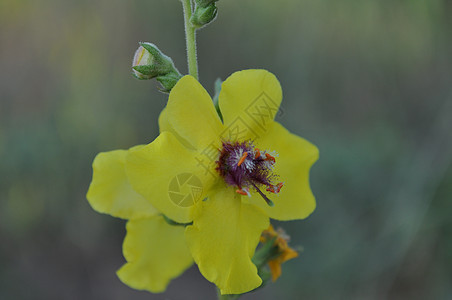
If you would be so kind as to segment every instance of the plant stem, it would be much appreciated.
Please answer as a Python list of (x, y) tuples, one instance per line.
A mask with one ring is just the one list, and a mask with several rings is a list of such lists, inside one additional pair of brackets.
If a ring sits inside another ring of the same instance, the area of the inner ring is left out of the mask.
[(183, 5), (185, 25), (186, 44), (187, 50), (187, 55), (189, 74), (194, 77), (198, 80), (198, 69), (197, 61), (196, 38), (196, 28), (190, 24), (190, 20), (192, 13), (192, 5), (191, 0), (181, 0)]

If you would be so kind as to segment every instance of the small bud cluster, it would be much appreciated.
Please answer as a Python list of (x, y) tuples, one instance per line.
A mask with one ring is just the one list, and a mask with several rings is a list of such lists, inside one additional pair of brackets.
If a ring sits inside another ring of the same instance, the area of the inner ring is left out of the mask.
[(195, 0), (196, 5), (192, 15), (190, 19), (191, 24), (196, 28), (200, 28), (205, 26), (210, 23), (216, 18), (217, 14), (217, 10), (216, 3), (219, 0)]
[(290, 237), (281, 227), (275, 230), (271, 224), (269, 228), (263, 231), (260, 240), (262, 246), (255, 254), (252, 261), (255, 262), (259, 269), (262, 269), (265, 264), (268, 264), (271, 272), (272, 281), (276, 281), (281, 276), (282, 272), (281, 264), (298, 256), (299, 255), (297, 251), (289, 246)]
[(162, 86), (164, 92), (169, 92), (183, 75), (176, 69), (171, 58), (162, 53), (154, 44), (146, 42), (145, 43), (141, 43), (134, 56), (132, 66), (134, 76), (138, 79), (147, 80), (155, 78)]

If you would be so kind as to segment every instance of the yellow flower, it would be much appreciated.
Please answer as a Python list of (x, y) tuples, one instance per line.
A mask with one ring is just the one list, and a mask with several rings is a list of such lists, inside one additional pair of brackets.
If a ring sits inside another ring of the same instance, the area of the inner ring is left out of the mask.
[(298, 252), (288, 246), (288, 242), (289, 238), (282, 230), (275, 231), (271, 224), (268, 229), (263, 232), (260, 241), (264, 243), (275, 238), (274, 244), (277, 248), (278, 253), (276, 257), (268, 261), (269, 268), (272, 274), (272, 281), (276, 281), (280, 277), (282, 273), (281, 264), (285, 262), (298, 256)]
[(204, 277), (218, 286), (223, 294), (241, 294), (258, 287), (262, 282), (251, 260), (261, 234), (269, 225), (269, 218), (280, 220), (303, 219), (315, 209), (315, 201), (309, 186), (309, 169), (318, 158), (318, 150), (314, 145), (291, 133), (274, 120), (282, 99), (281, 87), (275, 76), (264, 70), (247, 70), (234, 73), (223, 84), (218, 100), (223, 122), (218, 115), (210, 97), (203, 87), (191, 76), (185, 76), (175, 85), (170, 94), (168, 103), (159, 120), (161, 134), (151, 143), (145, 146), (131, 149), (126, 156), (126, 173), (132, 188), (167, 217), (179, 223), (193, 223), (185, 228), (185, 238), (192, 256)]
[[(176, 277), (193, 264), (193, 260), (184, 240), (184, 228), (180, 226), (170, 226), (150, 203), (140, 195), (134, 191), (128, 181), (125, 171), (125, 161), (127, 150), (117, 150), (98, 154), (93, 163), (93, 178), (87, 195), (90, 205), (97, 211), (128, 220), (127, 225), (127, 233), (123, 246), (123, 252), (127, 262), (117, 273), (118, 277), (126, 284), (136, 289), (147, 290), (155, 293), (163, 292), (171, 279)], [(134, 150), (138, 149), (143, 146), (136, 146)]]

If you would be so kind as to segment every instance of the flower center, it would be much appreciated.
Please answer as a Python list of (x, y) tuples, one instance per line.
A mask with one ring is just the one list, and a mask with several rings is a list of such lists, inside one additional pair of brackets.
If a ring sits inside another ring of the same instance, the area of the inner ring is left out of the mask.
[(267, 151), (261, 151), (253, 145), (251, 141), (243, 142), (223, 142), (216, 169), (224, 179), (226, 183), (237, 188), (236, 192), (242, 195), (246, 195), (251, 196), (250, 189), (259, 193), (269, 206), (273, 206), (273, 202), (259, 189), (264, 187), (266, 191), (277, 194), (279, 193), (283, 185), (282, 182), (273, 185), (272, 181), (278, 176), (273, 173), (273, 168), (276, 162), (276, 158)]

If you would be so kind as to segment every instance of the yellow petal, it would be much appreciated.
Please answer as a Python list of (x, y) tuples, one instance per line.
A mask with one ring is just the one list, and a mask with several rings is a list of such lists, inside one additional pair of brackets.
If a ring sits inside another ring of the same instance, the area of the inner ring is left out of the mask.
[(195, 147), (189, 143), (186, 139), (182, 138), (174, 129), (170, 124), (168, 118), (167, 108), (164, 108), (160, 114), (159, 118), (158, 120), (160, 133), (167, 131), (171, 132), (184, 146), (190, 149), (195, 149)]
[[(169, 131), (165, 131), (160, 134), (158, 138), (151, 143), (141, 148), (130, 150), (127, 157), (126, 165), (126, 169), (129, 180), (134, 189), (149, 201), (161, 212), (173, 220), (180, 223), (188, 223), (192, 221), (191, 210), (195, 202), (202, 200), (213, 182), (216, 178), (199, 165), (197, 159), (198, 152), (185, 148)], [(210, 172), (216, 172), (213, 168)]]
[(244, 70), (233, 74), (223, 83), (219, 97), (219, 104), (226, 130), (223, 134), (222, 138), (230, 141), (251, 139), (252, 141), (265, 134), (267, 129), (268, 125), (272, 123), (281, 103), (282, 97), (282, 90), (278, 80), (274, 75), (265, 70)]
[(155, 293), (164, 292), (170, 280), (178, 276), (192, 265), (193, 261), (185, 242), (184, 235), (184, 227), (180, 226), (172, 226), (166, 223), (162, 216), (155, 216), (149, 218), (137, 220), (132, 220), (127, 223), (127, 234), (124, 241), (123, 250), (127, 263), (118, 270), (117, 274), (121, 281), (135, 289), (146, 290)]
[(199, 82), (191, 76), (183, 76), (178, 82), (171, 91), (165, 113), (167, 121), (177, 134), (197, 149), (203, 149), (210, 144), (217, 141), (222, 130), (223, 126), (216, 111), (212, 101), (209, 95)]
[(257, 269), (251, 260), (260, 237), (261, 233), (269, 224), (268, 218), (255, 206), (242, 203), (239, 197), (231, 187), (227, 187), (223, 184), (219, 184), (215, 189), (211, 191), (208, 199), (197, 204), (193, 225), (186, 227), (186, 236), (188, 245), (194, 259), (205, 278), (214, 283), (220, 288), (222, 294), (240, 294), (252, 290), (261, 285), (262, 281), (257, 274)]
[(156, 209), (152, 206), (150, 202), (133, 190), (127, 178), (125, 171), (125, 158), (127, 154), (127, 150), (118, 150), (109, 152), (99, 153), (94, 160), (93, 165), (93, 178), (87, 194), (87, 198), (93, 209), (101, 213), (105, 213), (119, 218), (130, 219), (146, 217), (154, 215), (158, 213)]
[(166, 108), (164, 108), (161, 112), (158, 119), (159, 128), (159, 132), (161, 133), (164, 131), (175, 131), (169, 123), (168, 117), (167, 115)]
[(262, 198), (257, 193), (253, 193), (250, 202), (255, 204), (262, 208), (271, 218), (279, 220), (289, 220), (305, 218), (315, 210), (316, 203), (309, 184), (309, 170), (313, 163), (317, 160), (319, 155), (317, 147), (304, 139), (291, 133), (276, 121), (268, 129), (267, 135), (255, 141), (256, 146), (260, 149), (273, 150), (278, 154), (274, 170), (274, 174), (279, 175), (278, 181), (285, 182), (279, 194), (268, 194), (269, 198), (275, 203), (273, 207), (268, 206)]

